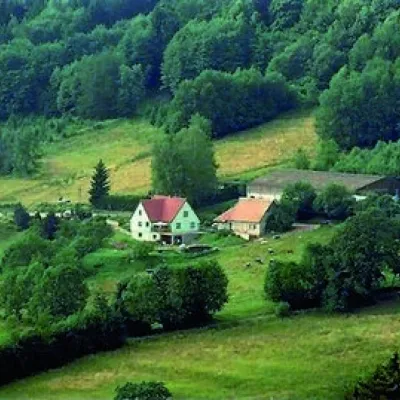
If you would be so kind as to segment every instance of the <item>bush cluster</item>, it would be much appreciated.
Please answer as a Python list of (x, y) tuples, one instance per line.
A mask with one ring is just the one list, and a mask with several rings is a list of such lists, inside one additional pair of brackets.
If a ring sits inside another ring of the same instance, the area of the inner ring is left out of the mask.
[(62, 366), (67, 363), (86, 355), (118, 348), (124, 344), (126, 336), (123, 321), (117, 314), (104, 315), (103, 313), (86, 313), (81, 315), (75, 316), (47, 328), (45, 332), (41, 331), (31, 331), (23, 335), (13, 343), (0, 346), (0, 366), (2, 373), (0, 377), (0, 384), (7, 384), (14, 380), (26, 377), (33, 374)]
[(300, 263), (271, 261), (269, 268), (266, 273), (265, 288), (266, 295), (275, 302), (288, 302), (293, 310), (324, 306), (327, 310), (345, 312), (374, 301), (374, 293), (379, 287), (384, 276), (384, 271), (389, 270), (396, 275), (399, 273), (399, 224), (386, 213), (379, 209), (373, 207), (359, 213), (347, 220), (343, 227), (339, 229), (328, 245), (312, 245), (307, 247)]
[(165, 400), (172, 399), (172, 395), (162, 382), (147, 382), (133, 383), (129, 382), (122, 386), (116, 388), (116, 395), (113, 400)]
[(158, 268), (150, 275), (146, 274), (133, 276), (130, 280), (120, 283), (117, 294), (117, 304), (123, 315), (134, 322), (142, 321), (151, 324), (158, 323), (168, 330), (179, 328), (184, 328), (203, 324), (209, 321), (213, 314), (221, 309), (228, 299), (227, 290), (228, 280), (220, 265), (215, 262), (208, 262), (179, 269), (172, 269), (166, 266)]
[(294, 107), (296, 103), (296, 96), (284, 79), (277, 74), (264, 76), (254, 68), (250, 70), (239, 70), (232, 74), (216, 71), (205, 71), (192, 81), (185, 81), (180, 84), (171, 103), (167, 119), (167, 129), (172, 132), (176, 132), (188, 125), (192, 115), (197, 113), (211, 121), (213, 137), (221, 137), (229, 133), (238, 131), (255, 126), (271, 119), (281, 112), (286, 111)]

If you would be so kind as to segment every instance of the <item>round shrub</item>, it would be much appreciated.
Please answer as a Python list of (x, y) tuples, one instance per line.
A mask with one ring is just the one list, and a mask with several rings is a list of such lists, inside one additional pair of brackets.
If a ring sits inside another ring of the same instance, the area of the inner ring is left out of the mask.
[(122, 386), (116, 388), (116, 395), (113, 400), (163, 400), (172, 399), (172, 395), (162, 382), (146, 382), (144, 381), (140, 383), (133, 383), (129, 382)]
[(280, 318), (282, 318), (289, 317), (291, 313), (291, 308), (289, 303), (285, 302), (281, 302), (277, 304), (275, 308), (275, 315)]

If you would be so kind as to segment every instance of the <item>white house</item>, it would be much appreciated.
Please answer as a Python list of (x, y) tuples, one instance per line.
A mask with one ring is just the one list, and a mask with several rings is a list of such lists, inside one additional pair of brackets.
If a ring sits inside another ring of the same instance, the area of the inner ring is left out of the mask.
[(169, 244), (180, 244), (188, 242), (200, 230), (200, 221), (196, 214), (186, 199), (176, 197), (160, 196), (155, 196), (148, 200), (144, 200), (140, 202), (131, 219), (131, 232), (133, 238), (140, 241), (159, 242), (163, 242)]
[(273, 199), (269, 199), (241, 198), (235, 206), (222, 214), (213, 221), (218, 230), (229, 230), (233, 232), (237, 235), (247, 240), (260, 237), (265, 234), (267, 218), (276, 203)]

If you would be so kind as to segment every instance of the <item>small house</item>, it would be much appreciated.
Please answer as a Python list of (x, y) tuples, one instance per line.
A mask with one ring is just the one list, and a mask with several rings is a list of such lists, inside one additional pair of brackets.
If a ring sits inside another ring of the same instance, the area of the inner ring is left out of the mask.
[(168, 244), (181, 244), (189, 242), (198, 232), (200, 228), (200, 221), (196, 214), (186, 199), (177, 197), (161, 196), (154, 196), (153, 198), (141, 201), (135, 211), (130, 221), (131, 233), (133, 238), (140, 241), (157, 242)]
[(214, 220), (214, 226), (216, 226), (218, 230), (229, 230), (233, 232), (237, 235), (247, 240), (260, 237), (264, 235), (266, 230), (266, 221), (268, 216), (275, 204), (275, 200), (265, 199), (241, 198), (235, 206), (222, 214)]
[(351, 192), (359, 196), (363, 196), (369, 193), (388, 194), (394, 195), (399, 192), (400, 186), (400, 180), (396, 178), (374, 175), (356, 174), (322, 171), (300, 170), (284, 170), (273, 172), (266, 176), (255, 180), (247, 185), (247, 197), (253, 198), (280, 199), (284, 190), (289, 184), (293, 184), (297, 182), (306, 182), (312, 185), (318, 193), (331, 184), (336, 184), (344, 186)]

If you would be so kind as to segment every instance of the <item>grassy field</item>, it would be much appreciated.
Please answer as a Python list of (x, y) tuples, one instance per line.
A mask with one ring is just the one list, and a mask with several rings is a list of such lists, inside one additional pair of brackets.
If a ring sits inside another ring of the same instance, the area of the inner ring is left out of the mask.
[[(103, 125), (101, 129), (97, 128), (86, 129), (77, 135), (44, 149), (44, 156), (40, 173), (33, 179), (0, 178), (0, 202), (10, 202), (21, 201), (30, 206), (43, 201), (48, 202), (56, 201), (61, 197), (66, 197), (74, 201), (86, 201), (89, 184), (94, 165), (101, 157), (111, 170), (112, 190), (119, 193), (144, 193), (149, 189), (151, 180), (150, 167), (150, 155), (151, 145), (155, 137), (160, 134), (160, 130), (150, 125), (146, 120), (138, 119), (130, 121), (112, 121)], [(223, 177), (237, 177), (246, 174), (260, 174), (267, 168), (285, 162), (290, 159), (297, 148), (303, 147), (311, 152), (316, 142), (314, 119), (310, 112), (295, 112), (251, 130), (234, 135), (215, 143), (217, 161), (220, 166), (219, 174)]]
[(183, 332), (145, 340), (133, 341), (122, 349), (114, 352), (85, 358), (61, 369), (21, 381), (0, 389), (0, 399), (24, 399), (37, 400), (63, 399), (67, 400), (112, 399), (114, 387), (127, 381), (158, 380), (165, 381), (176, 399), (226, 399), (247, 398), (262, 399), (331, 400), (342, 399), (344, 388), (364, 373), (372, 371), (377, 363), (383, 361), (400, 345), (400, 325), (398, 304), (372, 308), (351, 316), (331, 316), (313, 313), (296, 316), (285, 320), (279, 320), (274, 317), (249, 321), (215, 330)]

